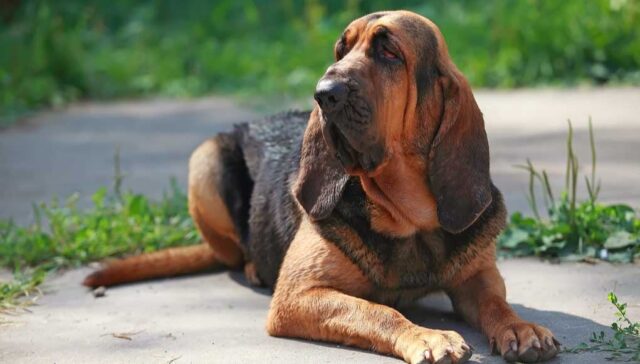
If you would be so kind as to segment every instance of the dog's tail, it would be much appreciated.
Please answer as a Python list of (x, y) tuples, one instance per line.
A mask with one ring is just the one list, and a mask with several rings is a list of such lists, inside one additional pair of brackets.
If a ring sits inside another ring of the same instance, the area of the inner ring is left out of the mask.
[(113, 261), (107, 262), (105, 267), (87, 276), (82, 284), (89, 287), (110, 286), (130, 282), (173, 276), (202, 271), (215, 267), (218, 262), (214, 255), (213, 250), (207, 243), (198, 245), (172, 248)]

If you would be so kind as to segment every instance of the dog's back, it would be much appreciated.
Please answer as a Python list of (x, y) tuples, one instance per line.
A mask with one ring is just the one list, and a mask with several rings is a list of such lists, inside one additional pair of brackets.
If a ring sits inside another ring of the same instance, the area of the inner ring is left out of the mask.
[[(271, 286), (275, 284), (280, 266), (286, 250), (296, 231), (300, 220), (300, 213), (291, 194), (291, 178), (296, 172), (299, 166), (300, 150), (302, 139), (309, 117), (309, 112), (290, 111), (258, 121), (236, 125), (234, 133), (241, 148), (244, 159), (253, 183), (253, 188), (248, 209), (233, 217), (237, 224), (236, 229), (241, 232), (241, 243), (250, 260), (254, 262), (258, 275), (264, 284)], [(233, 184), (228, 188), (234, 188)]]

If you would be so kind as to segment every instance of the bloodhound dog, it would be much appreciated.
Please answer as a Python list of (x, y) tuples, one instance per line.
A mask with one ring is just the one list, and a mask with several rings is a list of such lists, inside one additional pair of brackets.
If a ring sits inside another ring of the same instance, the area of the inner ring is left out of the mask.
[(208, 139), (194, 151), (189, 164), (189, 210), (206, 244), (166, 250), (113, 262), (85, 279), (86, 286), (108, 285), (197, 271), (218, 264), (244, 270), (249, 282), (274, 288), (266, 326), (270, 335), (326, 341), (363, 348), (398, 357), (410, 363), (462, 363), (469, 359), (473, 350), (458, 333), (421, 327), (408, 320), (394, 307), (436, 291), (446, 291), (459, 315), (486, 334), (494, 351), (509, 361), (535, 362), (550, 359), (559, 352), (559, 344), (549, 329), (521, 319), (505, 301), (505, 286), (495, 264), (495, 240), (505, 224), (506, 212), (502, 197), (490, 178), (488, 144), (481, 113), (466, 79), (451, 61), (442, 33), (429, 19), (407, 11), (373, 13), (351, 22), (335, 45), (335, 60), (318, 83), (315, 94), (316, 106), (311, 112), (289, 112), (260, 121), (236, 125), (234, 130)]

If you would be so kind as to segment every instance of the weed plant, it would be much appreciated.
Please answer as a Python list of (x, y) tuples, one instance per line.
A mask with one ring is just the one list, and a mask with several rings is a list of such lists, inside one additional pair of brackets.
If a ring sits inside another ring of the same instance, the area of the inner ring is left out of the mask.
[[(529, 173), (528, 201), (534, 216), (526, 217), (520, 212), (512, 213), (507, 228), (498, 239), (498, 251), (503, 256), (523, 256), (534, 255), (547, 258), (558, 258), (564, 260), (588, 260), (596, 258), (616, 262), (631, 262), (640, 257), (640, 220), (632, 207), (624, 204), (606, 205), (597, 201), (602, 186), (596, 175), (597, 158), (593, 127), (589, 119), (589, 136), (591, 155), (591, 172), (584, 177), (588, 198), (583, 201), (578, 201), (579, 162), (573, 147), (573, 129), (570, 120), (567, 141), (567, 158), (564, 190), (560, 193), (554, 192), (551, 186), (547, 172), (537, 170), (529, 159), (524, 166), (518, 166)], [(544, 216), (540, 211), (541, 202), (536, 191), (541, 191), (542, 200), (547, 212)]]

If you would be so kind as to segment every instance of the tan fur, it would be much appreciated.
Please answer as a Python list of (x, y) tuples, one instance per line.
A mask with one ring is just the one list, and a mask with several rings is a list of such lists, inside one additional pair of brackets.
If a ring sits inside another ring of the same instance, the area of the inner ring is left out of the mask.
[(379, 174), (372, 178), (365, 176), (361, 177), (362, 186), (366, 194), (376, 204), (372, 214), (372, 225), (374, 230), (394, 236), (409, 236), (420, 230), (434, 230), (439, 226), (435, 201), (433, 195), (422, 179), (425, 174), (425, 166), (421, 166), (411, 157), (394, 156), (389, 164), (382, 169)]
[(272, 300), (267, 322), (267, 331), (274, 336), (296, 337), (341, 343), (400, 357), (411, 363), (424, 359), (425, 351), (433, 351), (433, 357), (441, 357), (447, 349), (451, 348), (451, 353), (446, 354), (456, 362), (460, 359), (465, 360), (469, 357), (468, 347), (456, 332), (427, 329), (413, 324), (397, 311), (387, 306), (371, 302), (361, 298), (373, 294), (374, 289), (358, 268), (332, 243), (319, 236), (309, 221), (304, 219), (288, 251), (281, 269), (278, 284)]
[[(506, 291), (504, 282), (497, 269), (493, 260), (483, 259), (476, 268), (467, 270), (463, 276), (467, 276), (469, 272), (474, 272), (471, 276), (453, 285), (448, 291), (456, 311), (464, 317), (467, 322), (482, 330), (487, 336), (494, 351), (502, 355), (509, 360), (516, 360), (519, 356), (520, 361), (537, 361), (548, 360), (557, 354), (557, 342), (549, 329), (521, 319), (506, 302)], [(517, 348), (514, 352), (511, 348), (512, 344)]]
[(250, 284), (256, 286), (262, 286), (263, 284), (259, 277), (254, 263), (253, 262), (249, 262), (244, 265), (244, 273), (245, 277)]
[(219, 193), (215, 188), (217, 176), (221, 173), (219, 164), (219, 147), (213, 137), (201, 144), (193, 153), (189, 162), (189, 210), (204, 240), (213, 248), (214, 254), (219, 261), (232, 268), (239, 268), (245, 259), (240, 247), (239, 238), (231, 219), (230, 215)]
[(91, 287), (108, 286), (156, 278), (174, 276), (202, 271), (213, 268), (218, 263), (211, 248), (203, 243), (199, 245), (167, 249), (160, 251), (108, 262), (104, 268), (91, 274), (84, 279), (83, 285)]

